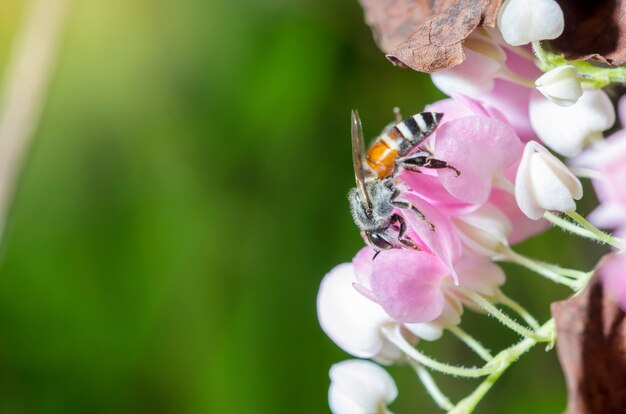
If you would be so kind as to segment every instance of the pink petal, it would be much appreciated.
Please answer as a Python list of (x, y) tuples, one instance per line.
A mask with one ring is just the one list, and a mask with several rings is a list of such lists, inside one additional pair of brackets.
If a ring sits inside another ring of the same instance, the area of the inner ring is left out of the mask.
[(608, 254), (602, 258), (598, 266), (598, 272), (607, 294), (611, 296), (619, 305), (622, 310), (626, 311), (626, 253), (622, 252), (618, 253)]
[(476, 114), (464, 103), (457, 98), (464, 95), (455, 95), (455, 99), (445, 99), (426, 106), (424, 111), (444, 113), (444, 116), (438, 125), (440, 126), (447, 122), (457, 119), (474, 115)]
[(393, 249), (381, 252), (374, 262), (374, 269), (371, 280), (372, 289), (378, 302), (391, 317), (399, 322), (416, 323), (432, 321), (442, 313), (445, 300), (440, 285), (442, 280), (448, 273), (446, 266), (435, 256), (426, 252), (404, 249)]
[(494, 296), (498, 292), (498, 288), (504, 284), (505, 280), (505, 275), (500, 267), (487, 258), (468, 253), (464, 257), (457, 265), (461, 285), (462, 285), (479, 294), (485, 296)]
[(459, 200), (453, 196), (446, 190), (441, 181), (436, 175), (430, 175), (427, 170), (423, 173), (419, 173), (408, 171), (404, 171), (400, 173), (399, 178), (404, 184), (408, 186), (413, 193), (418, 194), (420, 198), (427, 201), (439, 211), (446, 215), (455, 215), (467, 213), (477, 208), (477, 205), (467, 203)]
[(489, 202), (497, 207), (506, 215), (513, 225), (513, 229), (508, 238), (509, 243), (512, 245), (519, 243), (530, 237), (540, 233), (548, 229), (551, 226), (547, 220), (532, 220), (522, 213), (517, 204), (514, 195), (503, 190), (499, 189), (494, 189), (490, 195)]
[(495, 175), (519, 159), (522, 149), (521, 143), (510, 126), (498, 120), (479, 116), (472, 116), (447, 122), (439, 127), (436, 132), (436, 142), (435, 157), (444, 160), (459, 170), (462, 174), (457, 177), (453, 171), (447, 169), (439, 170), (438, 174), (445, 188), (457, 198), (465, 202), (481, 204), (488, 199), (491, 188), (491, 183)]
[(454, 261), (461, 257), (462, 251), (462, 246), (458, 235), (455, 228), (450, 219), (442, 214), (435, 208), (427, 202), (415, 195), (407, 192), (402, 194), (398, 199), (409, 202), (423, 213), (427, 220), (435, 226), (435, 231), (431, 230), (430, 226), (414, 212), (410, 210), (401, 210), (409, 225), (423, 246), (439, 258), (445, 264), (456, 283), (458, 279), (453, 265)]
[(515, 84), (507, 81), (498, 79), (492, 92), (481, 97), (481, 101), (489, 108), (498, 108), (498, 112), (504, 116), (507, 121), (513, 128), (520, 139), (525, 142), (538, 139), (530, 123), (529, 116), (529, 106), (531, 95), (533, 89)]

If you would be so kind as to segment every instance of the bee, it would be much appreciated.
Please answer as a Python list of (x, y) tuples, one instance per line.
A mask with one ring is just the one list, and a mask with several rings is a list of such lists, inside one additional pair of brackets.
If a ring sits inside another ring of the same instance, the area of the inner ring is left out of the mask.
[[(428, 224), (433, 232), (435, 227), (417, 207), (405, 201), (397, 200), (401, 192), (394, 180), (399, 167), (411, 171), (419, 172), (419, 168), (452, 169), (458, 177), (461, 173), (455, 168), (444, 161), (435, 159), (430, 151), (420, 144), (437, 128), (443, 113), (424, 112), (403, 120), (396, 109), (396, 124), (385, 131), (373, 141), (367, 152), (364, 151), (362, 126), (357, 110), (352, 110), (351, 127), (353, 164), (355, 173), (356, 187), (349, 191), (348, 198), (353, 219), (367, 242), (377, 251), (404, 247), (417, 248), (414, 242), (405, 235), (407, 227), (404, 217), (393, 212), (396, 208), (412, 211)], [(397, 236), (391, 232), (397, 225)]]

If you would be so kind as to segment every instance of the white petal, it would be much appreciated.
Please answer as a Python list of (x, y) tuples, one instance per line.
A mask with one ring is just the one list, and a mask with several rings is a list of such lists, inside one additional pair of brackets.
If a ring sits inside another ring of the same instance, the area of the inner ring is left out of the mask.
[(567, 107), (556, 106), (539, 94), (535, 94), (530, 100), (529, 113), (531, 124), (536, 133), (547, 146), (564, 156), (571, 157), (576, 155), (595, 138), (601, 137), (601, 132), (606, 130), (613, 126), (616, 118), (614, 108), (605, 92), (601, 90), (586, 90), (575, 105)]
[(580, 181), (570, 170), (567, 166), (545, 148), (537, 144), (535, 148), (538, 154), (544, 162), (548, 165), (552, 172), (556, 175), (558, 179), (567, 189), (573, 199), (578, 200), (582, 198), (583, 194), (583, 188)]
[(345, 394), (342, 390), (332, 383), (329, 388), (329, 392), (328, 396), (331, 412), (335, 414), (371, 414), (371, 413), (351, 399), (350, 395)]
[(374, 357), (383, 350), (386, 340), (382, 337), (380, 329), (382, 325), (394, 322), (379, 305), (366, 298), (354, 289), (353, 285), (356, 281), (353, 264), (347, 263), (336, 267), (323, 278), (317, 300), (317, 310), (319, 322), (325, 333), (343, 350), (357, 357), (368, 358)]
[(567, 211), (573, 211), (577, 208), (574, 200), (582, 197), (582, 186), (580, 182), (562, 162), (538, 143), (531, 141), (526, 146), (517, 173), (515, 189), (516, 200), (522, 212), (532, 219), (540, 219), (546, 210)]
[(539, 205), (546, 210), (569, 211), (573, 211), (576, 207), (570, 193), (565, 185), (560, 181), (558, 177), (541, 157), (536, 154), (531, 159), (531, 174), (532, 190)]
[(564, 26), (564, 20), (563, 13), (559, 5), (553, 0), (506, 0), (500, 8), (497, 23), (503, 37), (507, 43), (516, 46), (523, 45), (535, 41), (549, 39), (554, 39), (562, 33)]
[(452, 218), (453, 223), (457, 227), (459, 236), (464, 243), (478, 254), (491, 257), (499, 253), (496, 251), (503, 245), (508, 245), (507, 237), (512, 233), (512, 225), (510, 221), (504, 213), (496, 207), (490, 204), (485, 204), (473, 212), (464, 215)]
[(443, 328), (437, 324), (433, 323), (417, 323), (415, 324), (404, 324), (404, 327), (413, 334), (421, 339), (429, 341), (433, 341), (438, 339), (442, 336), (443, 332)]
[[(333, 365), (330, 370), (331, 385), (329, 392), (329, 402), (332, 412), (336, 414), (378, 413), (381, 405), (387, 405), (397, 398), (398, 390), (391, 376), (381, 367), (373, 362), (362, 360), (348, 360)], [(363, 411), (353, 411), (358, 407)]]
[(532, 190), (532, 183), (530, 173), (530, 162), (532, 157), (535, 152), (533, 145), (529, 145), (530, 143), (525, 146), (521, 161), (516, 174), (515, 187), (515, 197), (519, 208), (525, 215), (534, 220), (537, 220), (543, 217), (545, 210), (539, 207)]
[(547, 72), (535, 81), (536, 88), (547, 98), (552, 102), (560, 106), (570, 106), (576, 103), (583, 93), (580, 81), (578, 77), (576, 68), (572, 65), (562, 65)]

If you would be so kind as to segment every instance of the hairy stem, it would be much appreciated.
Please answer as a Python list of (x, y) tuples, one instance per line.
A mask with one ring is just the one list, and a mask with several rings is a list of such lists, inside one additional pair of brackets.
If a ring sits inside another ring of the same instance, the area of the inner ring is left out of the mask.
[[(449, 414), (468, 414), (472, 412), (476, 406), (508, 367), (522, 355), (539, 342), (531, 338), (526, 338), (511, 347), (504, 350), (494, 357), (493, 362), (498, 365), (498, 369), (490, 375), (468, 396), (459, 402), (453, 409), (449, 411)], [(553, 338), (555, 334), (555, 322), (553, 318), (544, 323), (537, 332), (540, 336)]]
[(448, 411), (453, 408), (453, 405), (447, 396), (441, 391), (428, 371), (422, 366), (418, 363), (411, 359), (409, 359), (409, 363), (414, 369), (429, 395), (430, 395), (436, 404), (442, 409)]
[(574, 211), (570, 211), (565, 213), (572, 219), (581, 226), (590, 232), (594, 235), (596, 240), (601, 242), (605, 244), (608, 244), (621, 250), (624, 248), (623, 243), (617, 239), (608, 234), (603, 232), (595, 227), (579, 214)]
[(565, 219), (555, 214), (550, 212), (544, 213), (544, 218), (549, 221), (554, 225), (560, 228), (565, 231), (579, 236), (585, 238), (592, 240), (597, 241), (596, 236), (590, 231), (580, 226), (575, 223)]
[(545, 266), (540, 262), (529, 258), (517, 253), (511, 249), (507, 249), (502, 252), (502, 256), (498, 259), (509, 261), (521, 265), (546, 278), (554, 282), (567, 286), (573, 290), (575, 290), (577, 286), (576, 281), (556, 272), (556, 271), (549, 267)]
[(465, 344), (485, 361), (490, 361), (493, 357), (487, 349), (479, 342), (474, 338), (459, 327), (452, 325), (446, 328), (449, 331)]
[(536, 319), (523, 307), (520, 304), (509, 297), (502, 292), (500, 292), (498, 296), (498, 301), (505, 306), (517, 313), (521, 317), (522, 317), (527, 324), (534, 329), (538, 330), (540, 326)]
[(445, 374), (462, 377), (473, 378), (485, 376), (489, 375), (496, 370), (492, 367), (470, 368), (451, 365), (437, 361), (421, 353), (410, 344), (406, 340), (402, 334), (399, 327), (383, 327), (382, 331), (386, 338), (400, 349), (408, 358), (412, 359), (422, 365), (431, 369)]
[(547, 342), (551, 338), (540, 335), (534, 331), (523, 326), (516, 322), (486, 299), (469, 289), (462, 287), (457, 287), (461, 292), (489, 314), (498, 320), (504, 325), (515, 332), (524, 337), (530, 338), (538, 342)]

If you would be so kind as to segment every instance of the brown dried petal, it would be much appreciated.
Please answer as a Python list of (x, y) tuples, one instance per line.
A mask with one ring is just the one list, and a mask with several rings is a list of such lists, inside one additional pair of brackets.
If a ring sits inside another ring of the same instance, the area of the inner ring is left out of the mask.
[(462, 43), (477, 26), (495, 27), (497, 15), (502, 0), (360, 0), (365, 12), (366, 21), (372, 28), (376, 42), (394, 64), (411, 67), (416, 70), (429, 73), (457, 65), (465, 59), (462, 47)]
[(564, 53), (568, 59), (595, 59), (613, 66), (619, 66), (626, 63), (626, 0), (600, 0), (590, 1), (556, 0), (563, 10), (565, 26), (563, 34), (551, 43), (555, 50)]
[(625, 315), (605, 293), (596, 276), (587, 289), (580, 295), (567, 300), (552, 304), (552, 313), (556, 320), (557, 336), (557, 353), (566, 378), (568, 393), (567, 414), (614, 414), (626, 412), (626, 330)]

